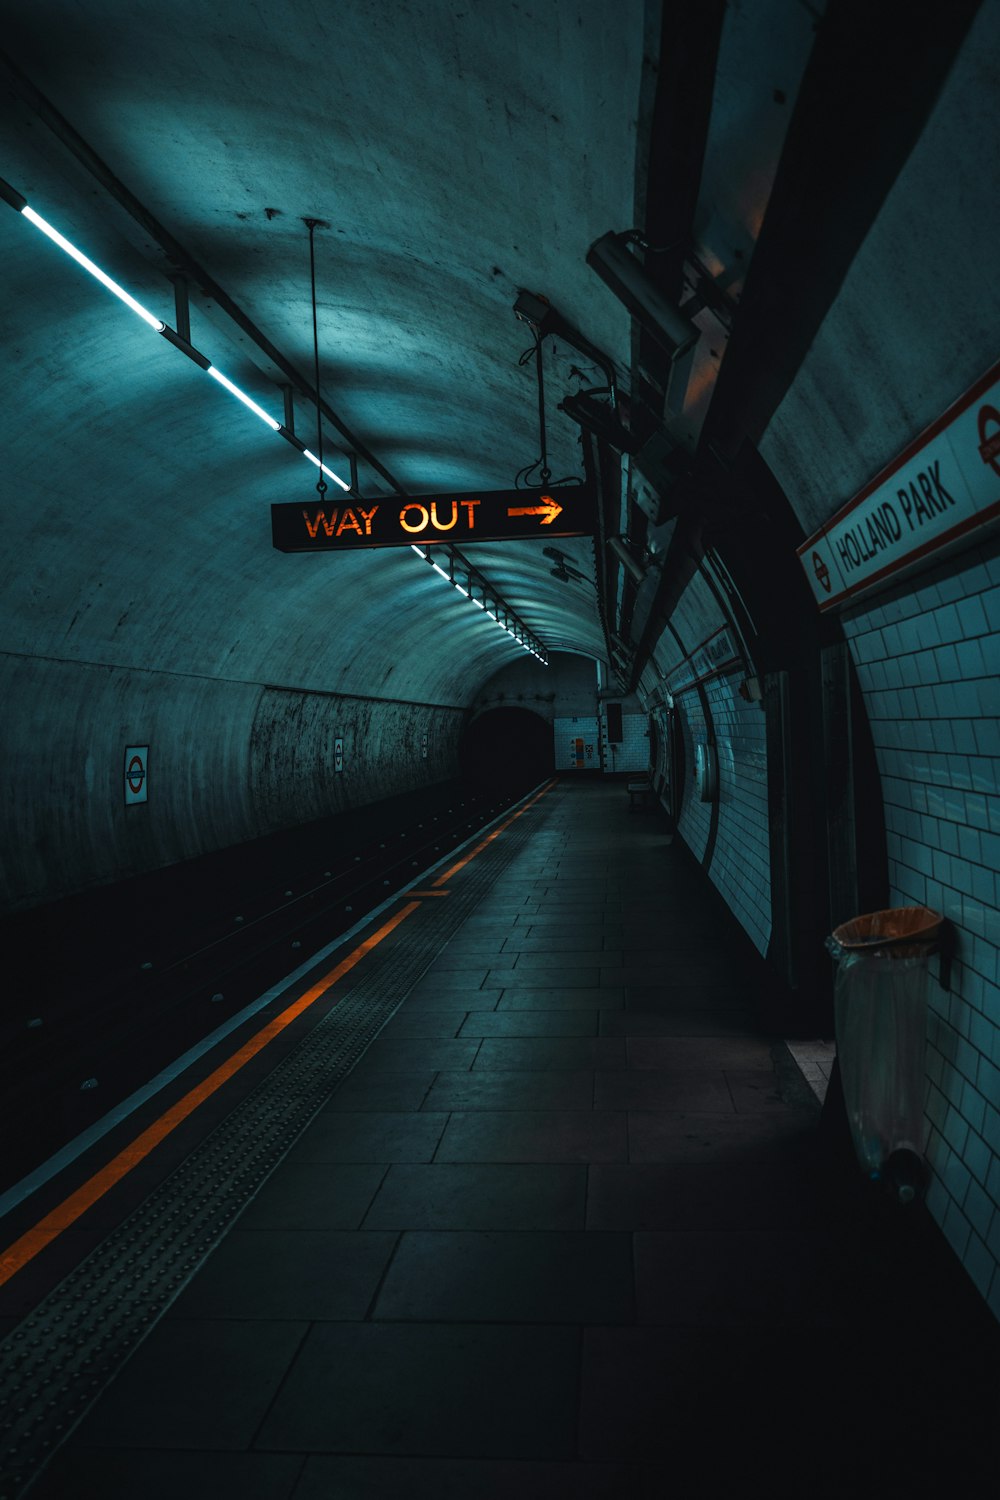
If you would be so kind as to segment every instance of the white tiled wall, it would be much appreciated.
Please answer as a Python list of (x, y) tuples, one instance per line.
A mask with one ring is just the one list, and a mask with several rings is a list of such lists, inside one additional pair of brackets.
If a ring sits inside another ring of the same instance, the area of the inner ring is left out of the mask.
[(607, 748), (606, 769), (611, 772), (644, 772), (648, 770), (650, 758), (650, 745), (647, 714), (622, 713), (622, 741), (616, 745), (607, 740), (607, 711), (605, 706), (602, 711), (602, 731)]
[(957, 940), (950, 995), (932, 983), (928, 1038), (928, 1154), (933, 1176), (927, 1204), (975, 1283), (1000, 1318), (1000, 971), (1000, 559), (976, 552), (857, 607), (844, 621), (868, 710), (883, 786), (892, 904), (927, 904), (952, 920)]
[[(570, 771), (580, 770), (595, 771), (600, 769), (599, 740), (599, 726), (597, 715), (584, 716), (556, 717), (553, 722), (555, 770)], [(577, 741), (582, 741), (582, 761), (577, 758)]]
[(704, 684), (715, 729), (719, 763), (719, 822), (715, 851), (709, 874), (761, 954), (766, 953), (771, 934), (770, 845), (767, 794), (766, 726), (762, 705), (747, 703), (736, 691), (742, 676), (726, 675)]
[(684, 767), (684, 780), (681, 805), (677, 823), (679, 833), (699, 860), (703, 860), (708, 843), (711, 820), (711, 804), (700, 802), (696, 782), (696, 744), (705, 742), (707, 730), (700, 698), (696, 690), (691, 688), (675, 696), (675, 706), (679, 712), (683, 739)]
[[(708, 874), (760, 952), (766, 954), (771, 932), (770, 866), (765, 717), (760, 706), (747, 703), (737, 694), (738, 675), (714, 677), (704, 684), (715, 735), (719, 767), (718, 822), (716, 838)], [(699, 859), (703, 859), (708, 845), (712, 804), (700, 801), (695, 779), (695, 746), (706, 738), (706, 723), (697, 689), (689, 688), (674, 699), (683, 719), (685, 770), (684, 798), (678, 823), (679, 832)]]

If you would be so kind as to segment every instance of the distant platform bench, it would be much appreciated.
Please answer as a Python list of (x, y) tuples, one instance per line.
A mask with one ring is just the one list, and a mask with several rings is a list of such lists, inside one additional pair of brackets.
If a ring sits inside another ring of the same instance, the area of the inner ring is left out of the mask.
[(654, 804), (654, 788), (649, 780), (644, 779), (627, 782), (627, 790), (629, 797), (629, 811), (650, 807)]

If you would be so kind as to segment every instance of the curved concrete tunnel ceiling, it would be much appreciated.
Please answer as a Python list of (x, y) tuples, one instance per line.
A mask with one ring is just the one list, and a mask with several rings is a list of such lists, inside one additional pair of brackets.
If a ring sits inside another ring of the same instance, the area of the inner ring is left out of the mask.
[[(633, 222), (645, 7), (569, 7), (552, 0), (516, 17), (487, 8), (280, 3), (263, 12), (105, 0), (42, 0), (10, 18), (5, 41), (12, 64), (307, 380), (313, 371), (307, 216), (329, 224), (315, 232), (322, 392), (336, 413), (406, 493), (509, 488), (540, 452), (534, 362), (517, 363), (531, 335), (511, 312), (519, 286), (542, 293), (623, 371), (629, 362), (630, 318), (584, 263), (587, 246), (601, 233)], [(16, 653), (459, 705), (521, 648), (404, 548), (307, 558), (271, 549), (269, 504), (315, 500), (316, 471), (16, 215), (0, 212), (8, 349), (4, 413), (7, 648)], [(170, 326), (176, 325), (170, 258), (39, 118), (23, 87), (4, 79), (8, 148), (2, 174), (35, 208)], [(561, 564), (539, 540), (460, 549), (544, 646), (604, 656), (591, 539), (557, 539)], [(281, 422), (283, 374), (211, 298), (190, 287), (191, 342)], [(569, 362), (547, 349), (549, 463), (554, 479), (582, 474), (579, 428), (556, 411)], [(363, 497), (392, 496), (390, 484), (361, 458), (357, 485)], [(326, 461), (348, 479), (343, 438), (325, 423)], [(296, 434), (315, 450), (315, 412), (296, 395)], [(573, 357), (586, 382), (604, 383), (582, 355)]]

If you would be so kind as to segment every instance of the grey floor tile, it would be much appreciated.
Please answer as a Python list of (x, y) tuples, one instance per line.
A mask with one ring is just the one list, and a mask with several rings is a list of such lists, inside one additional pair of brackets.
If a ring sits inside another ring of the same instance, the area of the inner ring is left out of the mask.
[(500, 986), (506, 989), (519, 988), (541, 989), (545, 987), (545, 974), (551, 974), (553, 986), (562, 989), (579, 989), (600, 987), (600, 970), (594, 965), (587, 967), (558, 966), (548, 970), (533, 968), (491, 969), (486, 983), (491, 987)]
[(289, 1153), (287, 1162), (389, 1163), (394, 1162), (428, 1162), (433, 1156), (448, 1118), (447, 1113), (411, 1112), (364, 1112), (352, 1113), (327, 1111), (315, 1118)]
[(118, 1449), (87, 1450), (70, 1448), (60, 1453), (31, 1490), (32, 1500), (179, 1500), (221, 1500), (239, 1496), (239, 1500), (290, 1500), (306, 1460), (301, 1455), (243, 1452), (178, 1452), (160, 1449), (131, 1451)]
[(452, 943), (465, 937), (474, 937), (479, 941), (484, 935), (504, 937), (510, 929), (510, 919), (481, 915), (483, 907), (479, 906), (464, 921), (460, 929), (449, 942)]
[(835, 1326), (845, 1311), (832, 1249), (823, 1234), (798, 1231), (698, 1231), (634, 1234), (637, 1322), (713, 1327)]
[(817, 1216), (816, 1206), (782, 1161), (729, 1161), (707, 1163), (602, 1165), (589, 1167), (587, 1228), (613, 1230), (673, 1230), (790, 1229), (814, 1227)]
[[(687, 1399), (688, 1388), (704, 1370), (695, 1345), (696, 1335), (684, 1331), (643, 1328), (594, 1328), (585, 1331), (581, 1382), (580, 1451), (586, 1459), (630, 1459), (669, 1455), (670, 1473), (704, 1474), (716, 1467), (712, 1446), (706, 1447), (692, 1468), (685, 1463), (693, 1445), (687, 1434), (694, 1404)], [(718, 1419), (725, 1416), (713, 1400), (712, 1408)]]
[(773, 1067), (768, 1064), (755, 1067), (733, 1067), (726, 1064), (726, 1077), (736, 1110), (740, 1113), (785, 1113), (789, 1106), (782, 1098), (778, 1086), (778, 1077)]
[(665, 1110), (673, 1112), (696, 1112), (717, 1113), (734, 1112), (731, 1096), (721, 1069), (714, 1074), (685, 1072), (667, 1073), (641, 1069), (598, 1073), (595, 1087), (595, 1107), (622, 1110)]
[(744, 985), (711, 985), (701, 986), (689, 982), (681, 983), (672, 978), (669, 983), (628, 983), (627, 988), (626, 1005), (628, 1009), (653, 1013), (663, 1010), (681, 1012), (748, 1011), (753, 993)]
[(354, 1071), (338, 1087), (321, 1113), (345, 1111), (398, 1111), (419, 1110), (435, 1076), (432, 1071), (413, 1075)]
[(218, 1451), (249, 1448), (257, 1430), (300, 1347), (308, 1325), (297, 1321), (163, 1320), (147, 1338), (74, 1435), (75, 1447), (202, 1449)]
[(626, 1061), (624, 1039), (607, 1037), (505, 1037), (483, 1039), (473, 1065), (473, 1072), (493, 1070), (538, 1071), (600, 1069), (621, 1069)]
[(385, 1168), (380, 1165), (340, 1164), (284, 1161), (264, 1184), (240, 1217), (240, 1229), (331, 1230), (358, 1228), (381, 1182)]
[(295, 1500), (410, 1500), (546, 1500), (664, 1500), (662, 1468), (658, 1464), (592, 1463), (498, 1460), (341, 1458), (319, 1455), (309, 1457)]
[(256, 1441), (259, 1450), (478, 1457), (569, 1458), (575, 1456), (579, 1337), (577, 1330), (559, 1328), (384, 1324), (314, 1326)]
[(596, 1010), (564, 1009), (560, 1010), (542, 1011), (523, 1010), (490, 1013), (480, 1012), (469, 1015), (463, 1023), (460, 1033), (463, 1037), (593, 1037), (597, 1034), (598, 1014)]
[(380, 1071), (401, 1072), (424, 1072), (432, 1070), (469, 1068), (473, 1063), (481, 1045), (474, 1039), (406, 1038), (377, 1036), (365, 1051), (363, 1062), (367, 1068)]
[(504, 991), (497, 1007), (500, 1012), (516, 1010), (594, 1009), (603, 1008), (621, 1008), (624, 1003), (624, 989), (604, 989), (597, 986), (577, 988), (539, 987), (537, 980), (533, 987), (508, 988)]
[[(818, 1495), (827, 1500), (852, 1495), (902, 1494), (891, 1481), (905, 1454), (881, 1468), (877, 1461), (884, 1416), (869, 1417), (865, 1403), (872, 1384), (856, 1378), (846, 1400), (843, 1393), (844, 1373), (852, 1364), (848, 1348), (827, 1349), (818, 1358), (812, 1330), (796, 1336), (788, 1329), (594, 1328), (585, 1332), (580, 1427), (582, 1454), (591, 1459), (629, 1458), (635, 1460), (668, 1454), (670, 1472), (696, 1476), (689, 1492), (715, 1499), (771, 1494)], [(841, 1466), (845, 1442), (851, 1450), (849, 1465)], [(763, 1436), (773, 1430), (774, 1444)], [(879, 1469), (874, 1488), (868, 1484)]]
[(591, 1071), (539, 1073), (535, 1072), (516, 1073), (504, 1071), (461, 1073), (441, 1072), (428, 1095), (424, 1109), (429, 1111), (510, 1110), (590, 1110), (593, 1104), (594, 1076)]
[(511, 961), (512, 956), (504, 951), (501, 940), (488, 943), (464, 944), (459, 947), (449, 944), (434, 961), (429, 972), (435, 974), (451, 971), (461, 971), (466, 972), (481, 965), (487, 968), (494, 966), (503, 966)]
[[(515, 967), (519, 971), (527, 969), (552, 969), (619, 966), (622, 961), (621, 951), (610, 951), (602, 947), (594, 947), (592, 938), (585, 946), (578, 948), (573, 947), (568, 949), (554, 945), (546, 945), (530, 950), (518, 950)], [(514, 955), (509, 953), (505, 956), (510, 960)]]
[(424, 1229), (458, 1229), (563, 1230), (584, 1228), (587, 1168), (575, 1165), (471, 1165), (447, 1164), (391, 1166), (365, 1220), (365, 1229), (401, 1230)]
[(621, 951), (620, 936), (620, 929), (609, 929), (605, 926), (583, 925), (577, 928), (568, 928), (561, 924), (553, 924), (551, 929), (537, 928), (525, 930), (515, 928), (504, 941), (503, 952), (509, 954), (516, 953), (521, 955), (558, 953), (565, 954)]
[(453, 1007), (445, 1011), (412, 1008), (405, 1003), (400, 1011), (384, 1026), (379, 1034), (379, 1038), (452, 1038), (458, 1035), (461, 1023), (465, 1014), (464, 1010)]
[(630, 1112), (628, 1118), (630, 1161), (637, 1163), (690, 1163), (718, 1161), (747, 1161), (766, 1159), (780, 1152), (800, 1127), (805, 1132), (812, 1128), (807, 1125), (801, 1127), (786, 1114), (762, 1113), (756, 1115), (660, 1111)]
[(456, 993), (473, 992), (485, 987), (489, 965), (463, 967), (459, 969), (438, 969), (432, 965), (409, 993), (411, 997), (438, 992)]
[(464, 1013), (478, 1010), (493, 1011), (497, 1006), (502, 994), (502, 987), (477, 990), (448, 990), (429, 984), (418, 991), (411, 991), (405, 1000), (404, 1009), (408, 1014), (421, 1013), (427, 1011), (437, 1012)]
[(396, 1243), (395, 1234), (339, 1231), (269, 1230), (243, 1230), (237, 1227), (218, 1246), (171, 1309), (170, 1317), (311, 1320), (363, 1319)]
[(476, 1162), (623, 1162), (627, 1160), (626, 1116), (609, 1111), (509, 1111), (481, 1111), (452, 1114), (436, 1156), (435, 1161)]
[(629, 1067), (674, 1072), (705, 1070), (748, 1070), (762, 1070), (774, 1080), (770, 1053), (771, 1045), (768, 1041), (753, 1037), (735, 1038), (649, 1037), (629, 1038), (627, 1049)]
[(657, 1011), (647, 1012), (625, 1008), (621, 1010), (604, 1007), (600, 1010), (599, 1030), (601, 1035), (640, 1037), (684, 1037), (707, 1038), (718, 1037), (730, 1039), (741, 1036), (754, 1040), (759, 1039), (759, 1028), (746, 1010), (685, 1011), (671, 1006)]
[(630, 1234), (478, 1232), (420, 1232), (404, 1234), (373, 1311), (375, 1319), (523, 1323), (631, 1323), (634, 1317), (632, 1251)]

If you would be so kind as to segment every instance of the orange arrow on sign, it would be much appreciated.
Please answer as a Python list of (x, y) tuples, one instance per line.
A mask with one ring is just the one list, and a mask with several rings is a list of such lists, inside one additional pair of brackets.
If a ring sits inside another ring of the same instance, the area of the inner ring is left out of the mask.
[(542, 496), (545, 503), (539, 506), (530, 507), (508, 508), (507, 513), (509, 517), (528, 516), (537, 515), (543, 517), (540, 524), (544, 525), (551, 524), (562, 512), (562, 507), (550, 496)]

